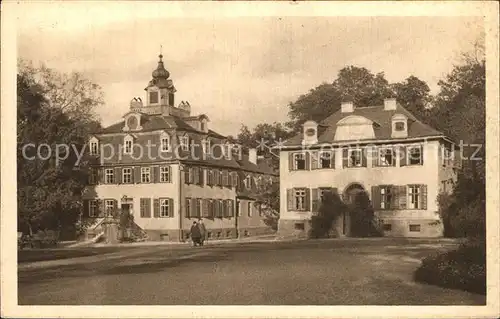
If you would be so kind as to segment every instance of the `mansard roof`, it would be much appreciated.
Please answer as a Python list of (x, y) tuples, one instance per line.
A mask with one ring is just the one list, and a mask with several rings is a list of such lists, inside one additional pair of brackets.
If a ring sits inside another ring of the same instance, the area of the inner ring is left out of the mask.
[[(405, 115), (408, 119), (408, 138), (421, 138), (435, 136), (442, 136), (443, 133), (420, 121), (411, 113), (398, 103), (395, 110), (384, 110), (384, 106), (356, 107), (351, 113), (342, 113), (340, 109), (319, 123), (320, 126), (324, 126), (322, 130), (318, 129), (318, 143), (331, 143), (336, 142), (335, 137), (338, 122), (345, 118), (352, 116), (361, 116), (377, 124), (378, 125), (374, 125), (375, 140), (386, 140), (395, 139), (391, 136), (392, 128), (392, 117), (397, 114)], [(286, 146), (301, 145), (303, 137), (302, 132), (289, 139), (283, 144)]]

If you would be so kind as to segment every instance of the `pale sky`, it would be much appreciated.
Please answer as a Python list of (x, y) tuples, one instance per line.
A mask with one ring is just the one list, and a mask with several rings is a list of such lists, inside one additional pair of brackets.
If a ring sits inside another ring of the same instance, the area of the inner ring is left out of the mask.
[(145, 97), (145, 88), (157, 64), (159, 51), (162, 44), (165, 65), (177, 89), (176, 103), (185, 100), (190, 102), (194, 114), (205, 113), (211, 120), (211, 128), (223, 134), (237, 134), (242, 123), (252, 127), (261, 122), (287, 121), (288, 103), (323, 82), (332, 82), (340, 69), (348, 65), (365, 67), (374, 73), (384, 72), (389, 82), (401, 81), (412, 74), (427, 82), (433, 91), (437, 92), (437, 83), (458, 61), (460, 52), (469, 50), (483, 28), (482, 19), (475, 17), (312, 17), (270, 16), (227, 17), (217, 16), (180, 17), (164, 12), (179, 10), (166, 4), (142, 2), (140, 7), (135, 3), (130, 3), (127, 10), (117, 10), (110, 4), (86, 3), (30, 6), (20, 14), (18, 21), (18, 56), (36, 63), (43, 62), (49, 67), (66, 72), (76, 71), (84, 73), (103, 88), (106, 104), (98, 111), (104, 125), (115, 123), (128, 111), (130, 100), (135, 96)]

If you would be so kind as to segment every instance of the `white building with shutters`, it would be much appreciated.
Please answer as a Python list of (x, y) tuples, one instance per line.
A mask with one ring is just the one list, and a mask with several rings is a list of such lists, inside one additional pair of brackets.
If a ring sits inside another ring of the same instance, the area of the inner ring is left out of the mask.
[(204, 114), (192, 116), (189, 102), (181, 101), (176, 107), (175, 102), (176, 90), (161, 57), (146, 88), (146, 99), (133, 98), (122, 120), (93, 134), (89, 142), (89, 160), (91, 164), (89, 182), (84, 193), (84, 217), (94, 223), (87, 231), (87, 238), (99, 233), (99, 226), (106, 215), (118, 209), (133, 213), (135, 225), (145, 232), (149, 240), (181, 241), (187, 239), (192, 222), (203, 218), (208, 239), (219, 239), (258, 235), (271, 232), (270, 227), (265, 224), (263, 214), (255, 204), (255, 192), (259, 184), (276, 181), (278, 173), (257, 158), (256, 150), (251, 150), (245, 154), (239, 146), (230, 144), (226, 137), (209, 128), (209, 117)]
[[(286, 141), (280, 149), (280, 211), (279, 234), (305, 236), (310, 228), (311, 217), (316, 214), (323, 194), (330, 191), (337, 192), (345, 202), (350, 201), (356, 192), (363, 191), (367, 193), (375, 210), (376, 220), (386, 236), (431, 237), (442, 237), (443, 227), (438, 214), (437, 197), (439, 193), (451, 191), (457, 177), (457, 171), (461, 162), (458, 146), (440, 132), (421, 122), (394, 99), (386, 99), (382, 106), (356, 107), (351, 103), (342, 103), (341, 109), (319, 123), (308, 121), (304, 123), (302, 133)], [(351, 218), (347, 213), (340, 216), (335, 225), (338, 236), (350, 236)]]

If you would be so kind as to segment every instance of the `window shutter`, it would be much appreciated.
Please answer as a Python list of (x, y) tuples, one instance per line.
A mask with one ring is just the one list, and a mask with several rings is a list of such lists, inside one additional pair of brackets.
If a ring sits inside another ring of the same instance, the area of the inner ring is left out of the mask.
[(135, 170), (134, 167), (130, 167), (130, 183), (132, 183), (132, 185), (135, 181), (135, 172), (134, 174)]
[(186, 218), (190, 218), (191, 213), (192, 209), (191, 199), (190, 198), (186, 198), (185, 201), (186, 205), (185, 203), (185, 216)]
[(374, 147), (371, 150), (372, 167), (374, 167), (378, 166), (378, 162), (379, 152), (380, 150), (378, 148)]
[(390, 188), (392, 198), (391, 199), (390, 207), (391, 209), (395, 209), (399, 207), (398, 202), (399, 194), (399, 190), (397, 186), (391, 185)]
[(406, 166), (407, 160), (407, 150), (405, 146), (400, 146), (402, 147), (399, 147), (400, 165), (400, 167), (405, 166)]
[(157, 197), (156, 199), (155, 197), (153, 206), (154, 213), (153, 213), (155, 218), (159, 218), (160, 216), (160, 201)]
[(121, 184), (122, 182), (122, 168), (120, 167), (115, 167), (114, 170), (114, 175), (115, 183), (117, 184)]
[[(160, 174), (160, 167), (158, 166), (154, 166), (153, 169), (153, 175), (152, 179), (153, 183), (159, 183), (161, 181)], [(168, 166), (166, 166), (167, 168), (168, 170)]]
[(319, 166), (318, 165), (319, 157), (320, 153), (316, 151), (317, 152), (311, 152), (311, 170), (318, 169)]
[(420, 185), (421, 195), (421, 209), (423, 210), (427, 210), (427, 185)]
[(318, 188), (313, 188), (312, 191), (312, 211), (315, 212), (319, 211), (320, 200), (319, 195), (320, 193)]
[(390, 150), (391, 150), (392, 156), (392, 162), (391, 164), (394, 168), (396, 165), (396, 152), (395, 148), (392, 147)]
[(204, 180), (205, 180), (204, 176), (205, 174), (205, 170), (204, 168), (200, 168), (199, 171), (200, 172), (199, 175), (199, 185), (203, 186), (204, 184)]
[(333, 150), (330, 152), (331, 156), (330, 168), (334, 168), (336, 167), (335, 162), (336, 164), (336, 154), (335, 150)]
[(235, 211), (234, 213), (235, 207), (235, 201), (231, 199), (230, 201), (229, 199), (230, 207), (230, 217), (234, 217), (235, 215)]
[(134, 182), (137, 183), (141, 183), (141, 167), (134, 167)]
[(218, 200), (214, 199), (212, 202), (213, 206), (213, 209), (214, 217), (219, 217), (219, 209)]
[(311, 153), (308, 151), (306, 151), (305, 154), (305, 170), (310, 170), (311, 160)]
[(167, 180), (170, 184), (172, 181), (172, 166), (170, 165), (167, 166), (168, 172), (168, 178)]
[(104, 217), (104, 200), (100, 199), (99, 199), (97, 203), (98, 212), (97, 216), (100, 217)]
[(118, 212), (118, 201), (115, 199), (113, 199), (113, 207), (115, 212), (113, 213)]
[(293, 153), (289, 153), (288, 156), (289, 154), (288, 158), (289, 156), (289, 163), (288, 161), (289, 167), (288, 166), (289, 170), (294, 170), (295, 168), (294, 169), (293, 157)]
[(82, 212), (83, 217), (90, 217), (90, 200), (83, 200), (83, 214)]
[(305, 205), (306, 211), (310, 211), (311, 207), (311, 197), (310, 190), (311, 189), (307, 188), (305, 190)]
[(381, 201), (380, 186), (372, 186), (371, 189), (372, 195), (372, 199), (371, 197), (373, 208), (376, 210), (381, 209)]
[(104, 170), (103, 168), (99, 168), (98, 170), (97, 168), (98, 174), (98, 182), (101, 184), (105, 183), (104, 182)]
[(406, 189), (407, 191), (406, 185), (401, 185), (403, 186), (398, 186), (397, 197), (398, 195), (399, 205), (399, 209), (406, 209), (407, 205), (407, 196)]
[(145, 201), (145, 217), (150, 218), (151, 218), (151, 198), (146, 198)]
[(210, 204), (208, 199), (203, 199), (203, 217), (207, 218), (208, 217), (210, 216), (209, 211), (209, 204)]
[(287, 210), (289, 211), (293, 211), (294, 209), (294, 190), (292, 189), (287, 189)]
[(168, 201), (168, 217), (173, 217), (174, 215), (174, 203), (172, 198), (169, 198)]
[(361, 158), (362, 164), (361, 162), (362, 166), (361, 164), (362, 167), (367, 167), (367, 156), (366, 152), (367, 153), (369, 149), (366, 146), (365, 148), (361, 148)]
[(228, 217), (227, 206), (227, 202), (226, 200), (222, 200), (223, 214), (222, 213), (223, 217)]
[(425, 164), (424, 163), (424, 149), (422, 145), (420, 147), (421, 165)]
[(145, 198), (140, 198), (140, 217), (145, 217), (145, 213), (146, 209), (145, 204)]
[(342, 155), (343, 166), (341, 167), (346, 168), (348, 167), (348, 150), (347, 148), (343, 148), (342, 151), (342, 153), (343, 157)]

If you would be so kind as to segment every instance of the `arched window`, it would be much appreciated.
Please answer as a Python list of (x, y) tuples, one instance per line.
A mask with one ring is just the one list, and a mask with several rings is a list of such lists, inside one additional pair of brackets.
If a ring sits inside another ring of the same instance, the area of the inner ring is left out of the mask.
[(133, 140), (132, 136), (128, 135), (124, 137), (124, 154), (130, 154), (132, 153), (133, 145)]

